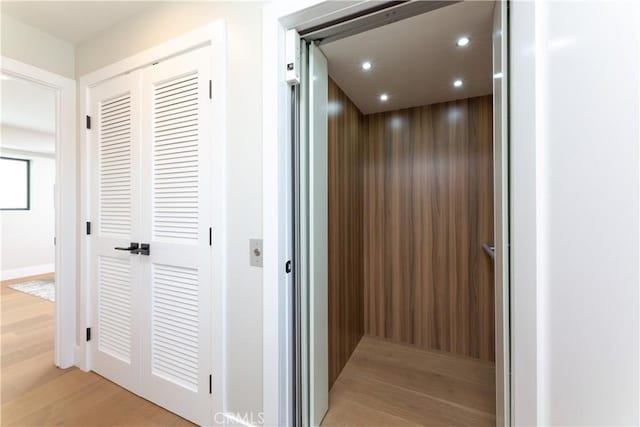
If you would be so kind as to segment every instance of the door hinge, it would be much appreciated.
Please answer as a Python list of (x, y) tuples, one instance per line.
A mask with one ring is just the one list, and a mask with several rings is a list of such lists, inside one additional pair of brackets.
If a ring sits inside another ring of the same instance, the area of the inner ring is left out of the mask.
[(212, 246), (212, 229), (210, 226), (209, 231), (209, 245)]
[(212, 375), (209, 375), (209, 394), (212, 394)]
[(91, 129), (91, 118), (88, 114), (86, 117), (86, 127), (87, 129)]
[(90, 235), (91, 233), (91, 223), (92, 222), (88, 221), (86, 223), (86, 235)]
[(212, 99), (212, 80), (209, 80), (209, 98)]
[(54, 242), (54, 246), (57, 244), (56, 237), (53, 238)]
[(92, 328), (88, 327), (86, 329), (86, 340), (87, 342), (91, 341), (91, 329)]

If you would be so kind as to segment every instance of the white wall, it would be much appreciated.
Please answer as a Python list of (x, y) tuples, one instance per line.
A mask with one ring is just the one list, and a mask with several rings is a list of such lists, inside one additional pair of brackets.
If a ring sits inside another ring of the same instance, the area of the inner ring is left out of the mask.
[(262, 269), (249, 266), (249, 238), (262, 238), (262, 92), (261, 69), (262, 4), (250, 2), (215, 2), (211, 3), (169, 3), (161, 5), (110, 29), (96, 38), (78, 46), (76, 52), (76, 73), (78, 77), (213, 21), (223, 19), (227, 21), (228, 43), (227, 130), (228, 134), (227, 219), (227, 272), (226, 297), (227, 309), (226, 342), (226, 368), (224, 373), (227, 385), (226, 410), (241, 416), (253, 412), (253, 420), (258, 420), (262, 405)]
[(50, 133), (43, 132), (7, 125), (2, 125), (1, 130), (2, 139), (1, 144), (2, 149), (7, 150), (7, 149), (36, 152), (46, 154), (52, 156), (55, 154), (55, 135)]
[(54, 37), (40, 30), (25, 24), (3, 13), (0, 17), (0, 43), (2, 55), (43, 69), (69, 78), (74, 78), (75, 63), (74, 58), (74, 48), (72, 44)]
[(563, 2), (541, 1), (533, 3), (513, 2), (511, 18), (511, 138), (512, 158), (513, 334), (515, 425), (640, 425), (640, 344), (639, 340), (640, 286), (640, 161), (640, 5), (636, 2)]
[[(55, 161), (53, 157), (42, 155), (29, 155), (19, 152), (3, 149), (1, 153), (4, 156), (27, 159), (31, 159), (31, 209), (26, 211), (0, 211), (1, 236), (0, 268), (2, 278), (6, 279), (54, 271), (54, 242), (55, 218), (54, 203)], [(5, 136), (4, 131), (2, 136), (4, 144)]]

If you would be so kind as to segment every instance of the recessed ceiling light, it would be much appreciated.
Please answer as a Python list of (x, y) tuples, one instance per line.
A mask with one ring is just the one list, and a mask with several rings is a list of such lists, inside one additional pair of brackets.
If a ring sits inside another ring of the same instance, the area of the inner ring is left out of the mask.
[(388, 100), (388, 95), (385, 93), (384, 93), (380, 95), (380, 98), (379, 96), (380, 101), (385, 102)]
[(470, 39), (469, 38), (465, 36), (466, 37), (461, 37), (457, 40), (456, 45), (459, 47), (463, 47), (468, 45), (470, 41)]
[(463, 81), (461, 79), (457, 79), (453, 82), (453, 86), (456, 87), (461, 87), (463, 85)]
[(371, 62), (367, 61), (366, 61), (362, 63), (362, 69), (366, 71), (370, 70), (372, 67), (372, 66)]

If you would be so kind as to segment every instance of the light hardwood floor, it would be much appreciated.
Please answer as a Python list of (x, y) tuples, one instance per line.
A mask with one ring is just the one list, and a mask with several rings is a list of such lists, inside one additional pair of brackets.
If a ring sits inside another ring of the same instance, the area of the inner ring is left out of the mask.
[(475, 426), (495, 426), (495, 394), (494, 363), (435, 351), (428, 351), (365, 335), (360, 342), (330, 392), (329, 409), (323, 421), (323, 426)]
[(19, 280), (1, 282), (1, 410), (1, 425), (28, 426), (173, 426), (193, 425), (187, 421), (135, 395), (94, 373), (86, 373), (74, 368), (64, 370), (56, 368), (53, 363), (54, 304), (43, 299), (10, 289), (8, 285), (16, 282), (51, 277), (51, 274)]

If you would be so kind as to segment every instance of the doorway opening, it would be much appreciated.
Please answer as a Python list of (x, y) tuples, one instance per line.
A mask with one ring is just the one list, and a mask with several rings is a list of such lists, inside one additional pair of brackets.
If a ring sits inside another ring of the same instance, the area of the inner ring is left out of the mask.
[(56, 170), (56, 118), (55, 92), (47, 87), (3, 73), (0, 88), (2, 95), (2, 146), (0, 150), (0, 215), (2, 242), (0, 261), (2, 273), (2, 358), (7, 362), (2, 365), (3, 386), (2, 403), (9, 402), (19, 397), (35, 378), (30, 372), (35, 364), (38, 371), (54, 372), (54, 317), (56, 309), (55, 296), (55, 222), (54, 193)]
[[(21, 298), (29, 296), (28, 301), (38, 301), (28, 293), (55, 299), (55, 303), (43, 300), (50, 311), (53, 340), (47, 337), (47, 346), (52, 346), (53, 365), (67, 369), (75, 364), (76, 326), (76, 205), (75, 80), (2, 56), (2, 146), (0, 150), (3, 158), (2, 201), (2, 227), (1, 280), (16, 282), (33, 281), (18, 292), (8, 287), (9, 283), (3, 283), (3, 293), (24, 292)], [(51, 286), (53, 280), (53, 298)], [(3, 322), (8, 319), (3, 315)]]
[[(2, 357), (8, 361), (3, 368), (3, 379), (12, 386), (3, 390), (3, 401), (10, 401), (18, 396), (27, 382), (15, 375), (23, 376), (26, 371), (19, 366), (33, 360), (42, 361), (42, 369), (54, 370), (55, 259), (55, 217), (54, 194), (56, 170), (56, 93), (51, 89), (17, 77), (3, 74), (0, 82), (2, 97), (2, 146), (0, 150), (0, 210), (2, 234), (2, 245), (0, 261), (2, 273)], [(21, 350), (23, 354), (21, 358), (10, 357)]]
[(303, 425), (502, 424), (509, 421), (508, 346), (508, 243), (506, 136), (506, 42), (506, 5), (499, 1), (451, 3), (431, 10), (361, 28), (331, 33), (316, 28), (302, 43), (299, 149), (294, 151), (294, 237), (294, 255), (300, 262), (294, 276), (300, 321), (295, 359), (299, 360), (295, 416)]
[[(58, 372), (55, 368), (67, 368), (75, 364), (76, 321), (75, 302), (76, 287), (75, 276), (76, 243), (75, 120), (75, 81), (9, 58), (2, 57), (1, 75), (2, 106), (1, 189), (2, 247), (0, 255), (2, 290), (3, 359), (8, 361), (3, 367), (2, 375), (9, 388), (2, 398), (5, 403), (23, 392), (46, 371)], [(25, 365), (31, 373), (25, 377)], [(35, 363), (40, 365), (38, 369), (32, 369)]]

